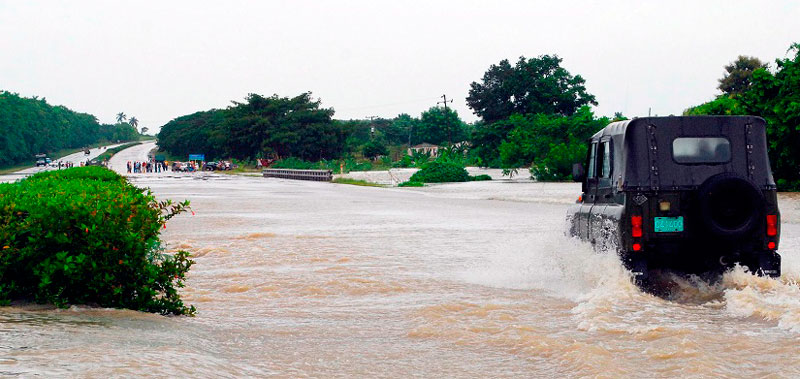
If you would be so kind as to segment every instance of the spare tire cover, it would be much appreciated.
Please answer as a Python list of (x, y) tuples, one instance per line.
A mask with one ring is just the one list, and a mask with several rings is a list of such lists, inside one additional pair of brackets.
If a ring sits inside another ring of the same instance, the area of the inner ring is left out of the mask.
[(756, 186), (746, 179), (734, 173), (723, 173), (708, 178), (698, 189), (699, 220), (709, 231), (718, 236), (734, 238), (747, 236), (760, 222), (762, 218), (764, 203), (763, 195)]

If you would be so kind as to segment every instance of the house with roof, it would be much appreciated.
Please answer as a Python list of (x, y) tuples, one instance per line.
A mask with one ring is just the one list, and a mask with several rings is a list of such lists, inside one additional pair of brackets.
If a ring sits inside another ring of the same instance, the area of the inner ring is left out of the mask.
[(440, 146), (427, 143), (422, 143), (417, 145), (409, 147), (408, 150), (408, 155), (412, 156), (417, 153), (427, 154), (432, 157), (437, 157), (439, 153)]

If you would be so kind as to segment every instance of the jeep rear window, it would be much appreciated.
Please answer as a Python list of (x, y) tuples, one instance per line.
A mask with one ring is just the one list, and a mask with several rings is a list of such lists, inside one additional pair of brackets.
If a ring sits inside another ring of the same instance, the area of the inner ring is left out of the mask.
[(713, 164), (729, 162), (731, 157), (731, 149), (729, 140), (722, 137), (681, 137), (673, 140), (672, 149), (673, 158), (677, 163), (684, 164)]

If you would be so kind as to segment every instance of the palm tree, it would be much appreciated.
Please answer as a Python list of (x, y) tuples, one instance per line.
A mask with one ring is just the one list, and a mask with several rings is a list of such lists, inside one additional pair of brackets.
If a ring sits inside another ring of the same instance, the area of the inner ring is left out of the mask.
[(149, 129), (150, 128), (144, 127), (141, 130), (141, 134), (145, 134)]
[(129, 120), (129, 124), (135, 128), (136, 129), (138, 125), (138, 119), (134, 116), (132, 116)]
[(124, 112), (120, 112), (119, 114), (118, 112), (116, 119), (118, 123), (121, 123), (127, 120), (127, 115), (124, 114)]

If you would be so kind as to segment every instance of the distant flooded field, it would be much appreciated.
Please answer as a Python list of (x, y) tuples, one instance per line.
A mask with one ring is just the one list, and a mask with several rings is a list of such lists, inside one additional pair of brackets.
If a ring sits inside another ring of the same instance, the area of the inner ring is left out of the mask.
[(664, 376), (800, 376), (800, 241), (800, 196), (781, 194), (783, 277), (777, 280), (756, 277), (739, 270), (729, 272), (718, 285), (680, 279), (672, 301), (642, 293), (632, 283), (615, 255), (592, 252), (590, 246), (564, 236), (566, 207), (578, 196), (581, 184), (496, 181), (438, 185), (422, 188), (379, 188), (198, 173), (194, 176), (165, 174), (133, 177), (134, 184), (150, 187), (160, 198), (191, 199), (195, 215), (184, 214), (170, 221), (163, 235), (171, 250), (190, 250), (196, 262), (184, 291), (185, 300), (199, 308), (196, 318), (166, 317), (129, 311), (78, 307), (62, 310), (32, 305), (0, 307), (0, 375), (93, 376), (133, 375), (178, 376), (399, 377)]

